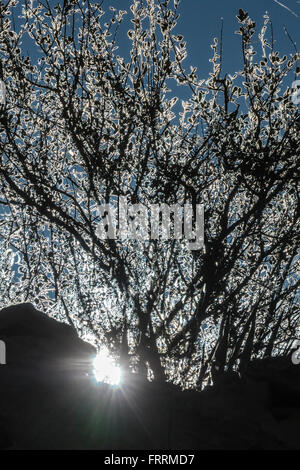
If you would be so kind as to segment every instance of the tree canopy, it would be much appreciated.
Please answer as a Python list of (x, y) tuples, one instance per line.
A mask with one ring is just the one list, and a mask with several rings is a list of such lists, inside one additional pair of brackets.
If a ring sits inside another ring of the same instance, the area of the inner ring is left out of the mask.
[[(1, 76), (6, 88), (6, 103), (0, 115), (0, 179), (1, 303), (31, 301), (52, 315), (65, 319), (77, 328), (78, 332), (108, 346), (124, 367), (187, 387), (200, 387), (225, 370), (244, 370), (252, 358), (289, 353), (299, 322), (299, 184), (300, 119), (292, 85), (299, 73), (297, 52), (281, 56), (275, 49), (269, 29), (270, 19), (265, 15), (263, 29), (257, 34), (255, 22), (241, 9), (237, 16), (243, 61), (236, 75), (222, 74), (220, 44), (216, 38), (212, 46), (212, 71), (206, 80), (199, 80), (196, 67), (184, 68), (188, 45), (176, 30), (179, 1), (133, 0), (128, 11), (112, 9), (105, 13), (99, 3), (83, 0), (59, 3), (26, 1), (22, 4), (21, 25), (16, 28), (12, 13), (18, 2), (0, 2), (0, 34)], [(117, 196), (127, 196), (130, 204), (181, 204), (204, 205), (204, 248), (190, 250), (186, 239), (102, 239), (97, 236), (100, 206)], [(131, 49), (127, 59), (118, 55), (120, 28), (129, 14), (131, 22), (127, 34)], [(29, 37), (34, 46), (31, 55), (25, 55), (21, 44)], [(188, 96), (180, 103), (177, 87), (182, 87)], [(260, 52), (253, 47), (259, 40)]]

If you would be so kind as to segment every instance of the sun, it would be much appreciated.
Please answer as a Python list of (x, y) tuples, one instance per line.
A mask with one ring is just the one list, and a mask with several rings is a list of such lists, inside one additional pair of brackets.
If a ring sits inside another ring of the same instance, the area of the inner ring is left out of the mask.
[(93, 370), (94, 376), (97, 382), (107, 383), (111, 385), (116, 386), (120, 385), (122, 376), (120, 367), (116, 365), (114, 361), (106, 348), (102, 348), (98, 353), (95, 358), (93, 362)]

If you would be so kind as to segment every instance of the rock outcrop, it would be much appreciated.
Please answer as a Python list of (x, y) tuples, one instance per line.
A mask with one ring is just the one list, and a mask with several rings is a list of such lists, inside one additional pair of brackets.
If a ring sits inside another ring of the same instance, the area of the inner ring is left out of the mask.
[(82, 341), (78, 336), (76, 330), (67, 324), (59, 322), (49, 317), (42, 312), (38, 311), (30, 302), (6, 307), (0, 311), (0, 339), (6, 343), (6, 359), (7, 365), (23, 365), (27, 367), (31, 364), (38, 364), (47, 363), (48, 368), (52, 363), (56, 367), (72, 359), (76, 362), (75, 358), (87, 358), (96, 353), (95, 349), (90, 345)]
[(89, 373), (95, 349), (80, 339), (72, 328), (49, 318), (29, 303), (9, 307), (0, 311), (0, 339), (5, 341), (7, 348), (7, 365), (0, 365), (0, 449), (155, 449), (159, 450), (218, 449), (299, 449), (300, 398), (300, 365), (294, 365), (289, 358), (271, 358), (252, 362), (243, 377), (232, 374), (225, 374), (218, 384), (201, 392), (191, 391), (183, 392), (167, 384), (145, 382), (137, 376), (128, 377), (126, 383), (118, 389), (96, 383)]

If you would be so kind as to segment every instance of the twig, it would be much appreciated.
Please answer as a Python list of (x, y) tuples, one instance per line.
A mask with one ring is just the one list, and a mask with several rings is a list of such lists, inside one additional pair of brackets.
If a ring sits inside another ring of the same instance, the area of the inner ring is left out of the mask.
[(274, 0), (274, 2), (286, 9), (296, 17), (299, 18), (299, 15), (295, 13), (295, 12), (285, 5), (277, 0)]

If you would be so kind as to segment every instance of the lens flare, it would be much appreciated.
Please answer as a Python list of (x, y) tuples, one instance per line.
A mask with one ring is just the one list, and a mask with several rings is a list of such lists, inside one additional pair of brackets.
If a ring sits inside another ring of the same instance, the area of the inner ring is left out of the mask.
[(116, 386), (120, 385), (121, 381), (121, 371), (120, 367), (116, 365), (114, 361), (109, 354), (108, 350), (106, 348), (102, 348), (98, 353), (93, 362), (93, 370), (94, 376), (97, 382), (105, 383)]

